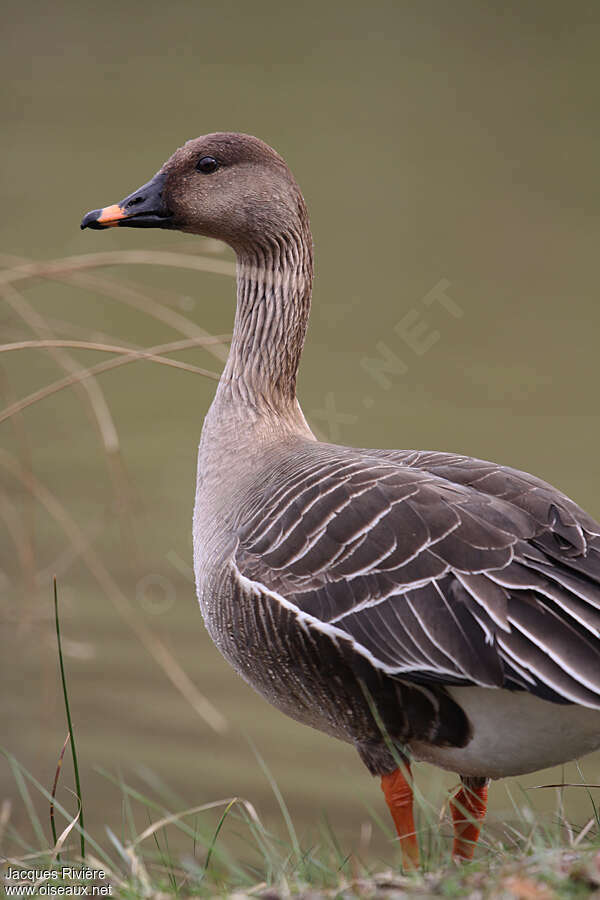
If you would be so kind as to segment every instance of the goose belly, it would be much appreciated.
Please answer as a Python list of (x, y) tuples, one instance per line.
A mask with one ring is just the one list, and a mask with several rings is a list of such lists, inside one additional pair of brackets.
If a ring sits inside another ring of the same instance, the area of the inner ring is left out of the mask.
[(572, 760), (600, 748), (600, 710), (574, 705), (562, 705), (543, 700), (527, 693), (472, 687), (452, 687), (447, 691), (466, 713), (472, 727), (472, 738), (465, 747), (438, 747), (419, 742), (411, 743), (410, 748), (415, 758), (464, 775), (482, 776), (498, 778), (525, 774)]

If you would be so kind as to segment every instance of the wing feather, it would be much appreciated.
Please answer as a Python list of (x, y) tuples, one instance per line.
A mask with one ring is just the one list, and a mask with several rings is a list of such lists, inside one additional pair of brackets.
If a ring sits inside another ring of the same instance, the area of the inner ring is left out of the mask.
[(340, 629), (375, 665), (405, 681), (445, 684), (462, 683), (526, 690), (551, 700), (600, 707), (600, 526), (566, 496), (534, 476), (487, 462), (449, 454), (408, 451), (362, 451), (312, 444), (310, 462), (300, 456), (294, 465), (289, 459), (264, 487), (238, 537), (235, 564), (242, 575), (264, 585), (311, 618), (311, 627)]

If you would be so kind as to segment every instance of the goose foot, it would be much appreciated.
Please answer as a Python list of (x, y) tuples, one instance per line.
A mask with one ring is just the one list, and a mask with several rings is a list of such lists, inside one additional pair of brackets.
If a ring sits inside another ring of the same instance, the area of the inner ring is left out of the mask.
[(450, 802), (450, 809), (453, 821), (454, 833), (453, 849), (452, 854), (455, 860), (470, 860), (473, 856), (480, 832), (482, 822), (486, 814), (488, 787), (489, 779), (478, 777), (461, 777), (462, 786)]
[(409, 764), (407, 762), (402, 770), (398, 768), (389, 774), (381, 775), (381, 786), (399, 837), (402, 855), (403, 867), (407, 870), (413, 870), (419, 867), (419, 851), (413, 815), (413, 800), (412, 775)]

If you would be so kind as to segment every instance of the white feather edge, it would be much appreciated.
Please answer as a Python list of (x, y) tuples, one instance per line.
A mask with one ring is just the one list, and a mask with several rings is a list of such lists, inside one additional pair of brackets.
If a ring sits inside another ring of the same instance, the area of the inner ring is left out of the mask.
[(235, 576), (246, 590), (269, 596), (295, 615), (301, 628), (308, 634), (310, 627), (328, 636), (334, 641), (342, 640), (350, 644), (354, 650), (376, 668), (384, 673), (397, 676), (407, 672), (419, 672), (419, 671), (451, 676), (454, 684), (459, 671), (455, 670), (447, 670), (432, 666), (427, 667), (411, 665), (406, 667), (392, 667), (377, 659), (370, 651), (342, 629), (325, 622), (310, 614), (303, 611), (297, 606), (279, 593), (267, 587), (261, 582), (250, 579), (243, 575), (232, 559), (231, 564)]

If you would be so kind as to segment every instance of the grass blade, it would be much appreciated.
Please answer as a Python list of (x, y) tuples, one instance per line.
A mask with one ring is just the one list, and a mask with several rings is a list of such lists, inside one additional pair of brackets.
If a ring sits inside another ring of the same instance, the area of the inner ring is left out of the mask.
[(221, 816), (218, 823), (208, 850), (204, 867), (204, 875), (208, 870), (211, 858), (221, 829), (230, 811), (237, 801), (237, 798), (233, 798), (227, 806)]
[(62, 686), (73, 761), (76, 790), (79, 806), (79, 816), (81, 856), (85, 859), (85, 848), (84, 825), (83, 806), (78, 764), (75, 742), (68, 698), (61, 643), (58, 609), (57, 584), (56, 576), (53, 579), (54, 597), (55, 621)]
[(40, 844), (40, 847), (44, 847), (46, 843), (46, 837), (40, 821), (37, 815), (28, 789), (20, 767), (15, 758), (6, 752), (5, 754), (8, 761), (18, 790), (30, 820), (33, 829)]
[(302, 857), (302, 853), (295, 829), (288, 809), (280, 790), (266, 763), (252, 742), (249, 742), (256, 758), (270, 786), (277, 801), (285, 823), (297, 861), (301, 861)]
[[(55, 814), (54, 804), (58, 782), (65, 752), (68, 743), (70, 739), (70, 734), (67, 734), (59, 757), (51, 793), (52, 799), (50, 805), (50, 822), (54, 845), (56, 848), (57, 842), (57, 837), (55, 823)], [(57, 854), (57, 860), (60, 860), (60, 854)]]
[[(49, 804), (52, 799), (50, 792), (8, 751), (0, 743), (0, 754), (6, 758), (16, 779), (24, 784), (25, 779), (34, 786), (39, 793)], [(107, 865), (111, 866), (112, 862), (103, 849), (94, 839), (91, 834), (86, 833), (87, 843), (91, 845), (99, 856), (103, 858)], [(55, 799), (55, 809), (69, 822), (73, 821), (73, 814), (64, 807), (60, 802)], [(38, 820), (37, 825), (40, 830), (43, 850), (35, 856), (49, 854), (53, 851), (46, 846), (47, 841)], [(80, 833), (80, 817), (74, 828)]]

